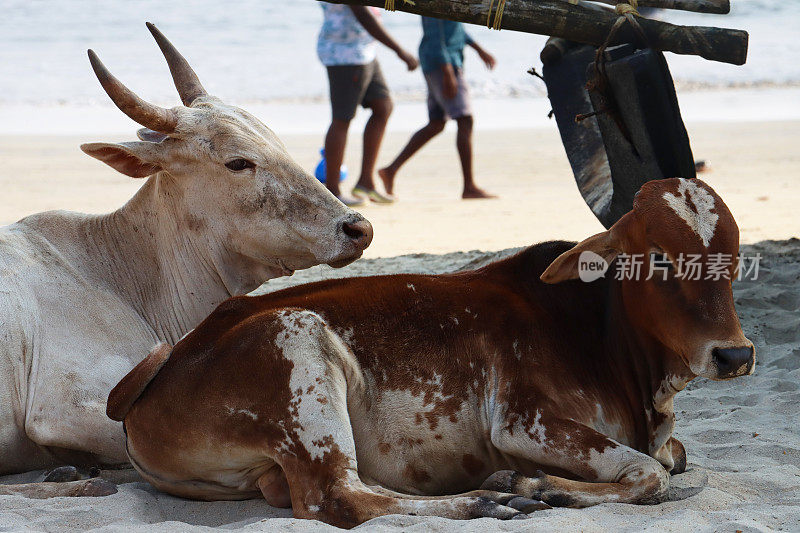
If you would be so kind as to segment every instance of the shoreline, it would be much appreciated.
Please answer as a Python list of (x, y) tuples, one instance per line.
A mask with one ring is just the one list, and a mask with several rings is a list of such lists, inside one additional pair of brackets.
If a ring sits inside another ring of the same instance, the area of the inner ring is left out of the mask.
[[(682, 114), (686, 124), (716, 122), (789, 121), (800, 120), (800, 107), (794, 104), (800, 100), (800, 87), (794, 85), (723, 88), (677, 91)], [(134, 133), (139, 126), (126, 117), (107, 100), (94, 104), (0, 104), (0, 135), (120, 135)], [(547, 117), (551, 107), (542, 82), (537, 80), (543, 96), (473, 98), (473, 106), (477, 130), (530, 129), (555, 128), (555, 122)], [(258, 117), (279, 135), (324, 134), (329, 124), (330, 109), (327, 100), (242, 101), (230, 100), (231, 104), (240, 106)], [(424, 97), (421, 92), (419, 98), (397, 100), (387, 128), (388, 132), (412, 132), (427, 122), (427, 112)], [(351, 131), (362, 130), (369, 114), (361, 109), (351, 125)], [(168, 107), (178, 104), (177, 98), (171, 102), (155, 102)]]

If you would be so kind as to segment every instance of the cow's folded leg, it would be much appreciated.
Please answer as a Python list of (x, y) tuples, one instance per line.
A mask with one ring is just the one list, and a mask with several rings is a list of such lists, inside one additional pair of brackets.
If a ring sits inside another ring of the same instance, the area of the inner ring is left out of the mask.
[[(538, 510), (540, 503), (513, 495), (498, 495), (498, 499), (525, 509), (525, 511), (495, 501), (489, 497), (469, 495), (421, 498), (390, 494), (381, 490), (374, 490), (363, 483), (353, 469), (345, 465), (354, 463), (355, 458), (331, 457), (321, 465), (285, 458), (283, 466), (291, 488), (293, 515), (298, 518), (316, 519), (340, 527), (351, 528), (375, 517), (392, 514), (401, 514), (419, 516), (436, 516), (454, 519), (468, 519), (485, 517), (508, 519), (528, 516), (524, 513)], [(476, 491), (490, 496), (497, 493), (491, 491)]]
[(28, 498), (41, 499), (56, 497), (97, 497), (110, 495), (117, 492), (116, 484), (108, 480), (99, 478), (100, 470), (95, 467), (89, 469), (89, 479), (81, 479), (81, 474), (75, 466), (61, 466), (48, 471), (40, 482), (8, 485), (0, 485), (0, 495), (20, 495)]
[(281, 467), (276, 464), (265, 473), (258, 479), (257, 484), (268, 504), (274, 507), (281, 508), (287, 508), (291, 507), (291, 498), (288, 483)]
[[(320, 316), (304, 311), (286, 313), (280, 317), (285, 327), (284, 334), (278, 335), (277, 343), (283, 358), (291, 362), (290, 388), (294, 393), (291, 419), (284, 422), (285, 433), (275, 444), (275, 451), (270, 457), (281, 467), (289, 486), (294, 517), (316, 519), (341, 527), (352, 527), (378, 516), (393, 514), (436, 516), (458, 519), (485, 517), (508, 519), (525, 515), (516, 509), (493, 500), (492, 496), (510, 504), (516, 495), (500, 495), (487, 491), (474, 495), (462, 495), (424, 499), (407, 498), (400, 494), (373, 490), (359, 477), (352, 426), (347, 407), (349, 382), (347, 376), (357, 376), (357, 364), (348, 349)], [(259, 481), (259, 486), (267, 499), (280, 499), (280, 475), (268, 472)], [(527, 499), (519, 499), (513, 503), (525, 508), (534, 505)]]
[(29, 412), (26, 416), (24, 430), (28, 438), (42, 449), (46, 450), (57, 463), (70, 465), (113, 464), (124, 464), (128, 462), (125, 452), (125, 437), (120, 423), (107, 418), (105, 411), (106, 396), (113, 385), (82, 384), (81, 388), (76, 387), (74, 394), (79, 395), (84, 401), (65, 410), (53, 409), (52, 405), (69, 404), (70, 400), (63, 391), (53, 390), (38, 394)]
[(570, 420), (545, 420), (538, 418), (536, 423), (528, 426), (521, 424), (510, 430), (507, 425), (500, 425), (500, 429), (492, 432), (492, 442), (501, 451), (559, 471), (566, 471), (584, 481), (579, 481), (546, 474), (540, 471), (528, 476), (512, 471), (503, 471), (493, 474), (482, 485), (483, 489), (514, 493), (555, 506), (584, 507), (608, 502), (631, 503), (656, 503), (664, 497), (669, 483), (669, 475), (660, 463), (653, 458), (608, 438), (588, 427)]
[[(487, 499), (499, 504), (516, 509), (521, 512), (526, 513), (553, 508), (540, 500), (536, 500), (511, 493), (505, 493), (488, 490), (475, 490), (451, 496), (452, 497), (471, 497)], [(371, 483), (367, 483), (368, 487), (374, 492), (385, 495), (403, 499), (420, 500), (439, 500), (444, 498), (441, 496), (435, 496), (413, 495), (399, 493)]]
[(41, 499), (56, 497), (94, 497), (107, 496), (117, 492), (116, 485), (100, 478), (92, 478), (87, 480), (64, 482), (46, 482), (10, 485), (0, 485), (0, 495), (20, 495), (28, 498)]
[(61, 466), (48, 471), (42, 482), (49, 482), (60, 483), (80, 480), (80, 475), (76, 467), (72, 466)]

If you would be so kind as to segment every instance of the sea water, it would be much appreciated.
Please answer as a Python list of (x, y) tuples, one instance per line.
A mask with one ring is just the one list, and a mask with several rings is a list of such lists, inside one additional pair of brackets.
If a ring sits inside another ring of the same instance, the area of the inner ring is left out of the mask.
[[(322, 16), (320, 7), (315, 0), (187, 0), (183, 2), (102, 0), (66, 1), (0, 0), (0, 104), (87, 104), (105, 100), (87, 62), (86, 48), (93, 48), (114, 74), (143, 96), (162, 104), (176, 102), (163, 59), (143, 23), (152, 20), (179, 48), (190, 61), (209, 90), (238, 102), (323, 101), (327, 95), (327, 78), (316, 56), (316, 40)], [(741, 67), (711, 62), (695, 57), (667, 55), (677, 84), (723, 87), (732, 85), (800, 83), (800, 0), (732, 0), (731, 14), (723, 16), (661, 10), (657, 17), (678, 24), (732, 27), (750, 31), (750, 47), (747, 65)], [(474, 97), (514, 98), (544, 95), (543, 85), (525, 72), (531, 67), (541, 67), (538, 57), (545, 37), (470, 25), (467, 31), (498, 59), (497, 70), (488, 73), (474, 52), (467, 50), (466, 72)], [(419, 72), (409, 73), (392, 52), (384, 48), (378, 57), (397, 100), (415, 100), (424, 97), (424, 83)], [(415, 54), (421, 35), (419, 17), (399, 12), (381, 14), (383, 22), (397, 41)]]

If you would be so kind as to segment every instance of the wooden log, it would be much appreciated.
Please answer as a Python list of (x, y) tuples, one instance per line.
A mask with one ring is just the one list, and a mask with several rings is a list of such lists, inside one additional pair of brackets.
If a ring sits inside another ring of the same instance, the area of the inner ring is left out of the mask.
[[(591, 9), (586, 6), (574, 5), (562, 0), (506, 0), (501, 28), (516, 31), (561, 37), (573, 41), (599, 46), (605, 42), (614, 23), (618, 17), (612, 10)], [(679, 26), (660, 21), (636, 17), (651, 45), (658, 50), (688, 55), (697, 55), (710, 60), (740, 65), (746, 63), (748, 36), (747, 31), (709, 27)], [(487, 26), (489, 0), (415, 0), (414, 5), (401, 0), (395, 0), (396, 9), (409, 13)], [(626, 23), (620, 28), (611, 44), (638, 43), (639, 39), (631, 25)], [(384, 7), (386, 0), (326, 0), (332, 3)]]
[[(730, 0), (638, 0), (638, 5), (644, 7), (650, 7), (666, 9), (672, 9), (715, 14), (728, 14), (730, 11)], [(613, 5), (620, 3), (616, 0), (590, 0), (593, 1)]]

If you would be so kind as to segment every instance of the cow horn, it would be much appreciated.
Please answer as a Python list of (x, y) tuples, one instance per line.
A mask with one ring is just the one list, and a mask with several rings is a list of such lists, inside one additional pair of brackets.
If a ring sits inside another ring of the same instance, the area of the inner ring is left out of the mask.
[(146, 25), (156, 41), (167, 61), (174, 83), (184, 105), (188, 107), (197, 98), (208, 94), (201, 84), (197, 76), (186, 60), (177, 50), (167, 38), (151, 23), (147, 21)]
[(88, 54), (93, 69), (104, 90), (119, 109), (129, 117), (141, 125), (161, 133), (169, 134), (175, 131), (178, 121), (178, 117), (175, 111), (163, 108), (146, 102), (121, 83), (118, 79), (113, 76), (103, 64), (93, 50), (89, 49)]

